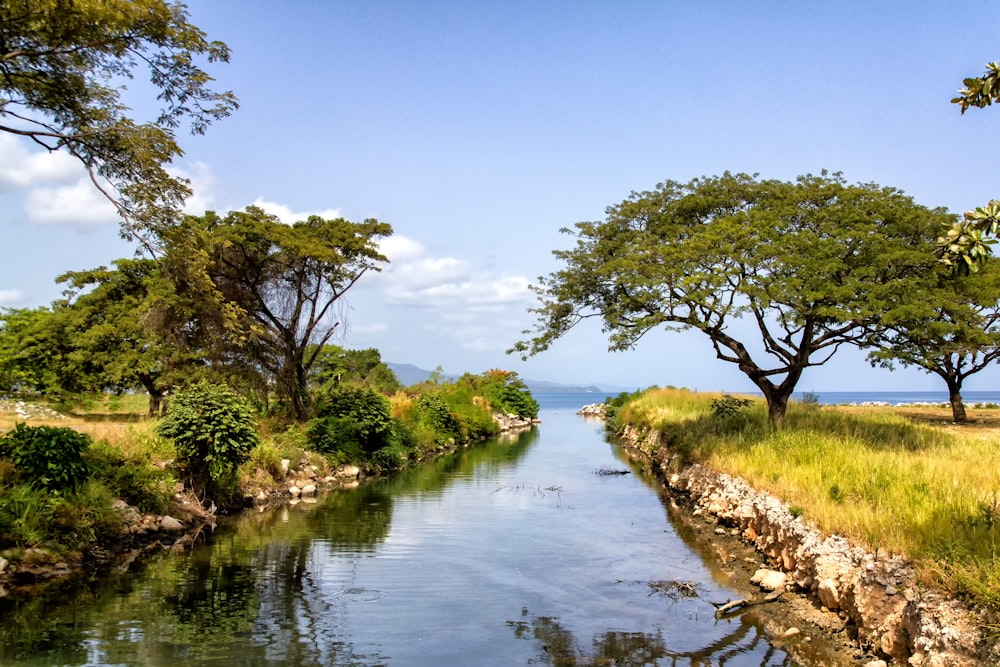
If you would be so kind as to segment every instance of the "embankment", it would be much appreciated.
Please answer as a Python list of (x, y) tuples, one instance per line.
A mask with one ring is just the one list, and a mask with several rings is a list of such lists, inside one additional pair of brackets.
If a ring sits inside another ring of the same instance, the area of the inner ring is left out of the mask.
[(681, 466), (659, 439), (659, 433), (629, 427), (619, 434), (620, 442), (630, 458), (640, 461), (655, 474), (671, 497), (693, 515), (727, 528), (727, 533), (737, 534), (765, 557), (772, 568), (785, 574), (784, 588), (814, 600), (824, 613), (839, 616), (861, 649), (897, 664), (925, 667), (958, 667), (986, 664), (1000, 664), (1000, 643), (986, 632), (987, 616), (944, 594), (919, 584), (912, 564), (900, 556), (878, 551), (873, 553), (853, 545), (843, 536), (826, 535), (790, 511), (789, 506), (770, 494), (758, 491), (744, 481), (699, 464)]

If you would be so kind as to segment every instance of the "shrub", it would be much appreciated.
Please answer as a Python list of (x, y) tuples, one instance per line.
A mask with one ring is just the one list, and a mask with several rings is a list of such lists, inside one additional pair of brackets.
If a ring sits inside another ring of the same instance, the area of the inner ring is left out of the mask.
[(441, 396), (433, 394), (423, 394), (417, 398), (415, 402), (418, 408), (421, 422), (429, 427), (434, 431), (436, 444), (444, 444), (461, 436), (461, 426), (455, 415), (451, 411), (447, 403)]
[(711, 407), (714, 416), (718, 419), (727, 421), (742, 420), (745, 416), (745, 410), (750, 407), (753, 403), (751, 399), (735, 397), (729, 394), (725, 394), (720, 398), (712, 400)]
[(211, 494), (221, 493), (226, 494), (233, 490), (236, 468), (248, 458), (251, 451), (260, 442), (255, 416), (249, 404), (226, 386), (200, 382), (177, 393), (170, 403), (167, 414), (158, 427), (159, 434), (174, 441), (178, 462), (186, 469), (194, 485)]
[(69, 428), (44, 426), (32, 427), (20, 423), (0, 441), (0, 456), (10, 458), (21, 480), (31, 485), (57, 494), (70, 491), (90, 477), (90, 469), (84, 457), (91, 443), (89, 436)]
[(373, 453), (392, 443), (394, 428), (389, 401), (379, 393), (367, 388), (343, 387), (331, 391), (318, 402), (317, 417), (311, 420), (307, 432), (314, 449), (324, 454), (336, 454), (343, 461), (366, 461)]
[(101, 481), (114, 496), (122, 499), (145, 513), (161, 513), (165, 511), (174, 486), (174, 478), (170, 471), (156, 467), (151, 462), (127, 457), (119, 450), (102, 441), (95, 443), (90, 450), (87, 458), (93, 469), (93, 476)]

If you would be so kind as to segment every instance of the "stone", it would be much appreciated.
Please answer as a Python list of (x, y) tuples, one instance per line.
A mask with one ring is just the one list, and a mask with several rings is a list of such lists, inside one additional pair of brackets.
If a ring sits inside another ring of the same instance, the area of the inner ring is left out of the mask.
[(874, 660), (865, 663), (864, 667), (887, 667), (887, 664), (885, 660), (878, 659)]
[(310, 496), (316, 494), (317, 487), (313, 484), (306, 484), (301, 490), (301, 494), (304, 496)]
[(297, 498), (301, 493), (301, 489), (297, 486), (293, 484), (289, 488), (289, 493), (293, 498)]
[(836, 610), (840, 609), (840, 592), (836, 581), (830, 577), (820, 581), (817, 589), (817, 593), (823, 606), (831, 610)]
[(2, 557), (0, 557), (0, 574), (2, 574), (6, 568), (8, 566), (9, 562), (8, 560)]
[(340, 478), (357, 478), (360, 474), (360, 470), (357, 466), (349, 465), (343, 465), (337, 469), (336, 476)]
[(782, 572), (761, 568), (752, 577), (751, 581), (759, 586), (763, 589), (771, 591), (784, 590), (787, 580), (786, 574)]
[(168, 515), (165, 515), (160, 519), (159, 526), (161, 530), (173, 532), (179, 532), (184, 530), (184, 526), (180, 521), (173, 517)]
[(281, 462), (280, 462), (282, 473), (287, 475), (290, 465), (290, 459), (281, 459)]
[(802, 633), (798, 628), (794, 627), (790, 627), (787, 629), (776, 638), (779, 640), (786, 640), (797, 636)]

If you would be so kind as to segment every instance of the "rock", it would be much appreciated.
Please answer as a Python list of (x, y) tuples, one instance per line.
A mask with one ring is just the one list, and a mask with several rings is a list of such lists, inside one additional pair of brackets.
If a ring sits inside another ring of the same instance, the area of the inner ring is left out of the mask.
[(830, 577), (821, 581), (818, 586), (817, 593), (823, 606), (831, 610), (835, 611), (840, 609), (840, 593), (836, 581)]
[(301, 489), (297, 486), (293, 484), (289, 488), (289, 493), (293, 498), (297, 498), (301, 493)]
[(287, 475), (290, 465), (290, 459), (281, 459), (281, 462), (280, 462), (282, 473)]
[(6, 559), (0, 556), (0, 574), (2, 574), (6, 568), (9, 563), (10, 562)]
[(784, 590), (787, 580), (786, 574), (782, 572), (762, 568), (757, 570), (751, 580), (754, 583), (766, 590), (773, 591)]
[(357, 466), (349, 465), (344, 465), (337, 468), (335, 475), (339, 478), (357, 478), (360, 474), (360, 470)]
[(306, 484), (301, 490), (301, 494), (304, 496), (310, 496), (316, 494), (317, 487), (313, 484)]
[(802, 633), (798, 628), (794, 627), (790, 627), (787, 629), (776, 638), (779, 640), (786, 640), (797, 636)]
[(177, 519), (169, 515), (165, 515), (160, 519), (159, 526), (161, 530), (173, 532), (179, 532), (184, 530), (184, 525)]
[(874, 660), (865, 663), (864, 667), (887, 667), (886, 661), (880, 659)]

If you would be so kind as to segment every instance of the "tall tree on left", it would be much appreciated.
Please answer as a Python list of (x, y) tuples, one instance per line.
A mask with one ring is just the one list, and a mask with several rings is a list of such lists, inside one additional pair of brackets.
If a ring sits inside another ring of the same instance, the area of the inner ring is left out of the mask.
[[(122, 237), (142, 241), (150, 250), (160, 229), (172, 223), (182, 203), (191, 193), (188, 180), (168, 173), (165, 166), (183, 154), (174, 132), (185, 124), (193, 134), (202, 134), (213, 121), (226, 117), (239, 106), (233, 92), (217, 92), (209, 87), (213, 80), (199, 63), (227, 62), (230, 54), (225, 43), (207, 40), (205, 33), (189, 22), (185, 5), (164, 0), (103, 0), (94, 3), (75, 0), (5, 0), (0, 3), (0, 130), (23, 137), (51, 152), (64, 151), (81, 161), (97, 188), (114, 204), (122, 219)], [(161, 104), (155, 118), (139, 121), (121, 99), (125, 84), (145, 70)]]

